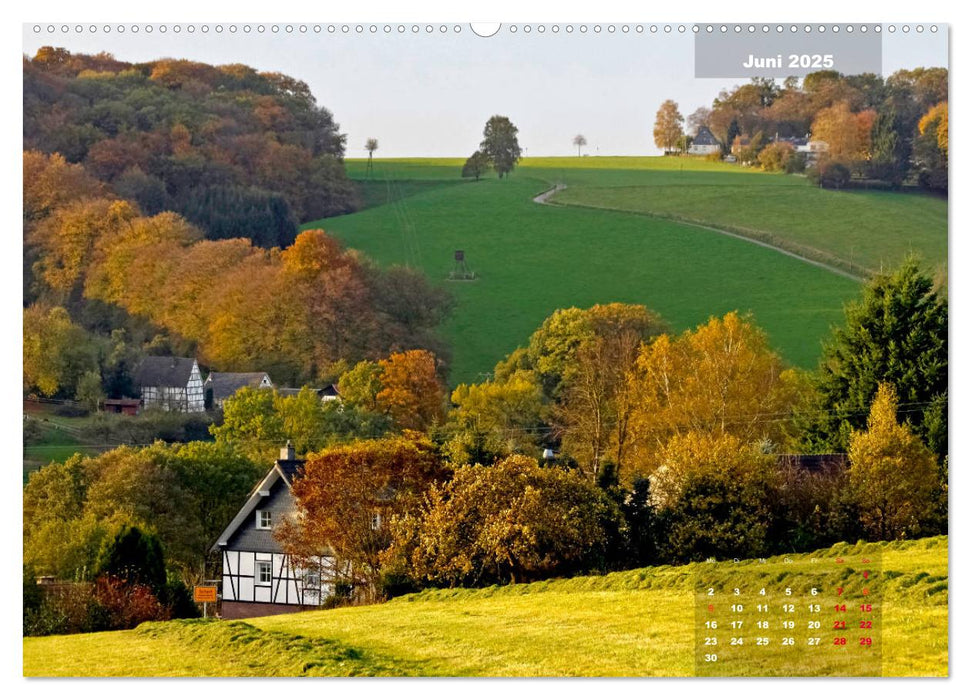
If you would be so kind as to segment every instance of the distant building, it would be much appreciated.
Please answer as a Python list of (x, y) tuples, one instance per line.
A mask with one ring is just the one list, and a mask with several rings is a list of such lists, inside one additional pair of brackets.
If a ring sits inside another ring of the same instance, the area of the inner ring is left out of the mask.
[(721, 152), (721, 144), (707, 126), (700, 126), (688, 150), (688, 154), (699, 155), (705, 155), (713, 153)]
[(286, 519), (296, 516), (296, 506), (291, 490), (294, 480), (299, 477), (304, 461), (295, 459), (294, 448), (288, 443), (269, 472), (257, 486), (243, 507), (219, 537), (210, 551), (222, 554), (222, 593), (221, 614), (223, 618), (232, 619), (294, 612), (320, 605), (333, 590), (334, 558), (327, 554), (317, 557), (309, 568), (296, 567), (274, 535), (274, 531)]
[(273, 389), (273, 384), (268, 374), (264, 372), (241, 372), (237, 373), (217, 372), (211, 372), (206, 380), (204, 388), (207, 400), (211, 400), (211, 406), (221, 408), (225, 400), (233, 395), (240, 389), (246, 387), (257, 389)]
[(140, 392), (142, 406), (146, 408), (160, 408), (164, 410), (191, 413), (205, 411), (203, 383), (198, 365), (194, 358), (152, 356), (144, 359), (135, 371), (133, 379)]
[(781, 137), (777, 136), (771, 140), (778, 143), (788, 143), (794, 148), (795, 152), (805, 154), (807, 161), (811, 162), (817, 159), (820, 154), (828, 151), (828, 144), (820, 140), (813, 140), (809, 134), (803, 137)]
[[(318, 396), (322, 402), (336, 401), (340, 401), (341, 397), (336, 384), (330, 384), (322, 388), (311, 388)], [(283, 397), (295, 396), (299, 394), (302, 388), (287, 387), (277, 388), (277, 393)]]
[(123, 399), (104, 399), (102, 403), (103, 412), (121, 414), (131, 416), (136, 416), (141, 405), (141, 401), (137, 399), (121, 398)]

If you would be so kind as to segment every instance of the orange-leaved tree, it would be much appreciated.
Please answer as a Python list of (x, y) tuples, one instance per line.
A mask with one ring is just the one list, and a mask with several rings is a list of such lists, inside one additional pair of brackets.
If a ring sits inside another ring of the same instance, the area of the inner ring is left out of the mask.
[(380, 381), (382, 388), (376, 396), (377, 408), (389, 415), (400, 428), (422, 431), (443, 420), (446, 392), (445, 387), (438, 375), (435, 356), (427, 350), (411, 350), (394, 354), (378, 363), (382, 370)]
[(285, 548), (298, 562), (306, 562), (312, 557), (329, 553), (336, 559), (336, 568), (370, 601), (377, 597), (382, 553), (391, 543), (387, 525), (393, 517), (407, 513), (417, 505), (428, 487), (434, 482), (445, 478), (448, 473), (434, 446), (426, 437), (408, 431), (403, 436), (358, 442), (325, 450), (309, 456), (292, 488), (299, 514), (296, 520), (283, 522), (277, 534)]

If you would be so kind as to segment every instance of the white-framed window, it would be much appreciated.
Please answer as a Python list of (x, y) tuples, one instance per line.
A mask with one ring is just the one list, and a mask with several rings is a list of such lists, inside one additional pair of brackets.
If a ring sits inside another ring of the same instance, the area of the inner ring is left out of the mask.
[(318, 571), (306, 571), (303, 576), (303, 584), (305, 588), (314, 589), (318, 589), (320, 586), (320, 575)]
[(256, 510), (256, 528), (265, 530), (272, 529), (272, 515), (271, 511), (265, 510)]
[(257, 561), (256, 564), (256, 584), (268, 584), (272, 583), (272, 562)]

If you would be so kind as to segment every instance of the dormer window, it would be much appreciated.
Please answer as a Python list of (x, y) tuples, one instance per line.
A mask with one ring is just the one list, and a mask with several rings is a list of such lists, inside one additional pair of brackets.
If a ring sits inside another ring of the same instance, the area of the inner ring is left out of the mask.
[(267, 530), (272, 529), (272, 515), (271, 511), (265, 510), (256, 510), (256, 529)]

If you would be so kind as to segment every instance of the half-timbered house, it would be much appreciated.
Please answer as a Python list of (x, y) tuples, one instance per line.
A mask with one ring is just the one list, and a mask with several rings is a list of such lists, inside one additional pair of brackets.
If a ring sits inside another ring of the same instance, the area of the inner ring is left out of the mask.
[(135, 371), (133, 379), (140, 392), (142, 406), (146, 408), (160, 408), (164, 410), (191, 413), (205, 411), (203, 383), (198, 364), (194, 358), (149, 356), (145, 358)]
[(211, 551), (222, 554), (221, 616), (230, 619), (288, 613), (319, 606), (333, 592), (333, 558), (325, 555), (317, 558), (307, 567), (299, 567), (286, 552), (275, 536), (275, 531), (285, 519), (295, 519), (296, 507), (291, 488), (303, 465), (303, 460), (295, 459), (294, 448), (288, 443), (269, 472), (256, 487), (241, 510), (218, 538)]

